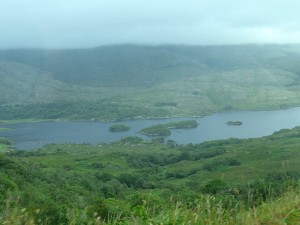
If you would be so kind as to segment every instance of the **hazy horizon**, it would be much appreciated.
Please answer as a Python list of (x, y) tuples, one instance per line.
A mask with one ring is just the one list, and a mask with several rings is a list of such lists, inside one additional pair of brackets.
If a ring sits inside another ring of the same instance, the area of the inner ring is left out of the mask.
[(201, 1), (191, 0), (187, 1), (167, 0), (162, 2), (157, 0), (147, 1), (130, 0), (126, 1), (116, 0), (112, 1), (102, 0), (77, 0), (47, 1), (29, 0), (23, 3), (17, 0), (3, 1), (0, 10), (0, 30), (2, 34), (0, 38), (0, 49), (23, 48), (40, 48), (55, 49), (90, 48), (102, 46), (130, 44), (139, 45), (200, 45), (204, 46), (219, 45), (264, 44), (299, 44), (300, 36), (299, 16), (300, 2), (293, 0), (281, 1), (277, 0), (261, 2), (257, 0), (238, 2), (231, 0), (205, 0)]
[(127, 46), (138, 47), (164, 47), (171, 46), (178, 47), (182, 46), (187, 47), (223, 47), (228, 46), (226, 47), (243, 46), (294, 46), (300, 46), (300, 42), (298, 43), (253, 43), (231, 44), (209, 44), (205, 45), (197, 44), (171, 44), (167, 43), (161, 44), (151, 44), (125, 43), (107, 44), (92, 46), (86, 46), (78, 47), (74, 46), (70, 47), (14, 47), (0, 48), (1, 51), (20, 50), (73, 50), (78, 50), (93, 49), (109, 47)]

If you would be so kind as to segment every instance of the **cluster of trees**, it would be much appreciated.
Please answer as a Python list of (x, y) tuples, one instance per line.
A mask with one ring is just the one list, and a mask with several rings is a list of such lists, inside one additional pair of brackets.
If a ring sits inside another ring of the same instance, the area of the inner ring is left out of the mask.
[(266, 175), (263, 179), (258, 179), (251, 182), (247, 184), (243, 184), (235, 186), (232, 186), (221, 179), (216, 179), (209, 182), (202, 188), (202, 192), (214, 195), (216, 197), (223, 200), (226, 206), (226, 201), (233, 201), (237, 203), (242, 202), (244, 206), (249, 207), (254, 207), (259, 205), (267, 200), (276, 198), (280, 196), (290, 189), (297, 188), (299, 187), (299, 183), (300, 173), (295, 171), (287, 171), (285, 172), (280, 172), (270, 173)]
[[(249, 155), (233, 154), (244, 152), (246, 146), (251, 146), (254, 153), (253, 146), (261, 144), (266, 149), (265, 140), (258, 139), (251, 143), (247, 140), (232, 139), (223, 141), (216, 141), (199, 144), (178, 145), (173, 142), (171, 147), (167, 144), (160, 144), (159, 141), (147, 142), (137, 137), (127, 137), (118, 142), (99, 146), (79, 145), (66, 144), (62, 145), (49, 145), (37, 150), (29, 151), (10, 151), (4, 154), (0, 154), (0, 213), (0, 221), (9, 207), (21, 209), (26, 208), (26, 213), (37, 220), (48, 221), (49, 224), (70, 224), (70, 216), (84, 214), (86, 218), (93, 219), (96, 214), (109, 223), (110, 215), (118, 215), (125, 220), (135, 215), (144, 215), (144, 205), (150, 204), (158, 211), (147, 213), (149, 217), (179, 202), (189, 209), (195, 208), (197, 203), (207, 196), (213, 195), (215, 200), (212, 206), (218, 208), (221, 202), (224, 210), (228, 209), (233, 214), (239, 206), (246, 208), (255, 207), (270, 199), (277, 198), (290, 189), (298, 188), (300, 175), (296, 166), (290, 165), (288, 169), (271, 168), (269, 174), (265, 171), (250, 178), (245, 176), (246, 182), (242, 181), (234, 183), (230, 183), (219, 174), (225, 173), (225, 178), (233, 175), (229, 171), (239, 172), (238, 167), (243, 163), (244, 168), (254, 160)], [(282, 131), (279, 138), (274, 146), (278, 147), (280, 142), (290, 151), (299, 151), (296, 145), (286, 146), (287, 140), (281, 142)], [(241, 150), (231, 150), (240, 142), (245, 144)], [(262, 151), (259, 147), (255, 156), (260, 156)], [(2, 143), (10, 144), (4, 138)], [(297, 129), (289, 132), (295, 134)], [(272, 155), (279, 158), (274, 151)], [(271, 158), (272, 166), (275, 158)], [(292, 137), (298, 140), (299, 137)], [(150, 203), (145, 203), (149, 199)]]
[(149, 136), (167, 136), (171, 135), (171, 132), (169, 128), (163, 124), (159, 124), (157, 125), (153, 125), (149, 127), (145, 128), (140, 131), (141, 133), (146, 135)]
[[(159, 166), (163, 166), (177, 163), (181, 161), (196, 161), (198, 160), (212, 158), (225, 153), (225, 149), (217, 149), (215, 150), (206, 151), (200, 152), (194, 152), (182, 151), (178, 154), (173, 153), (167, 154), (155, 154), (157, 155), (149, 154), (131, 154), (126, 156), (126, 159), (129, 164), (130, 165), (136, 168), (143, 168)], [(231, 166), (236, 165), (240, 165), (237, 160), (233, 159), (226, 159), (222, 164)]]
[(0, 144), (5, 145), (11, 145), (11, 141), (10, 140), (6, 138), (0, 137)]
[(95, 101), (91, 102), (85, 101), (78, 101), (74, 102), (66, 101), (54, 102), (46, 103), (24, 104), (4, 104), (0, 105), (0, 118), (4, 120), (21, 119), (33, 118), (38, 119), (59, 119), (63, 118), (68, 119), (86, 119), (109, 120), (132, 119), (136, 118), (142, 115), (145, 117), (160, 117), (165, 116), (169, 113), (163, 109), (155, 109), (151, 110), (136, 106), (121, 104), (115, 104), (109, 100), (103, 100), (101, 101)]
[[(25, 168), (19, 168), (17, 178), (13, 181), (4, 176), (1, 176), (1, 196), (6, 196), (6, 192), (9, 190), (13, 198), (18, 195), (18, 201), (13, 203), (19, 206), (26, 207), (31, 214), (37, 218), (47, 220), (52, 224), (68, 223), (67, 215), (70, 209), (77, 210), (83, 210), (82, 207), (88, 208), (88, 216), (92, 217), (95, 212), (104, 219), (108, 219), (111, 214), (118, 213), (125, 217), (131, 215), (133, 208), (142, 203), (138, 203), (131, 193), (138, 195), (142, 193), (141, 189), (149, 189), (158, 190), (171, 189), (173, 194), (177, 193), (182, 203), (190, 204), (198, 198), (200, 193), (213, 195), (222, 202), (224, 206), (230, 208), (234, 204), (243, 202), (244, 206), (252, 207), (260, 204), (268, 199), (280, 196), (292, 185), (296, 188), (299, 174), (291, 173), (277, 173), (268, 175), (265, 179), (251, 182), (250, 184), (233, 187), (222, 179), (218, 179), (210, 181), (203, 186), (197, 187), (197, 191), (192, 191), (188, 186), (181, 188), (161, 185), (159, 181), (148, 174), (141, 174), (123, 173), (116, 177), (105, 173), (92, 176), (83, 177), (78, 174), (74, 175), (67, 175), (67, 173), (56, 175), (54, 173), (46, 174), (42, 173), (36, 166), (30, 170)], [(165, 207), (165, 204), (173, 204), (168, 195), (157, 195), (156, 208)], [(6, 169), (11, 168), (15, 169), (15, 166), (5, 160), (1, 160), (1, 167)], [(1, 198), (1, 204), (2, 210), (7, 205), (7, 197)], [(36, 209), (41, 209), (38, 215), (33, 214)], [(82, 202), (82, 196), (84, 196), (84, 202)], [(18, 180), (22, 176), (22, 180)]]
[[(155, 191), (169, 190), (183, 202), (190, 204), (200, 193), (213, 195), (218, 199), (222, 200), (225, 206), (231, 207), (232, 202), (241, 202), (250, 207), (259, 204), (267, 199), (279, 196), (291, 186), (296, 187), (300, 174), (295, 172), (275, 173), (270, 174), (264, 179), (254, 181), (248, 184), (233, 186), (220, 179), (212, 180), (204, 184), (187, 183), (183, 186), (179, 186), (167, 181), (161, 182), (166, 178), (175, 178), (180, 179), (198, 172), (204, 168), (198, 168), (185, 172), (179, 170), (167, 171), (162, 178), (160, 166), (167, 165), (172, 156), (176, 158), (173, 162), (180, 160), (185, 160), (190, 157), (184, 152), (177, 155), (150, 155), (135, 154), (129, 155), (123, 154), (129, 164), (138, 170), (134, 172), (125, 171), (117, 175), (109, 172), (101, 172), (108, 168), (104, 164), (92, 170), (96, 172), (84, 173), (62, 168), (54, 168), (28, 161), (22, 161), (22, 157), (48, 157), (48, 155), (29, 153), (17, 151), (8, 155), (0, 155), (0, 209), (4, 210), (8, 203), (8, 192), (9, 198), (14, 200), (8, 204), (22, 208), (26, 208), (29, 214), (37, 219), (48, 220), (50, 224), (68, 224), (68, 216), (71, 209), (77, 211), (87, 209), (87, 216), (92, 218), (95, 212), (104, 219), (115, 213), (121, 213), (125, 217), (131, 215), (133, 208), (143, 204), (137, 201), (137, 197), (145, 190), (154, 189), (155, 203), (157, 208), (173, 203), (170, 197), (170, 192), (157, 195)], [(228, 159), (225, 163), (234, 165), (238, 164), (236, 160)], [(40, 213), (35, 213), (38, 208)], [(143, 196), (138, 198), (142, 200)]]
[(116, 124), (111, 126), (110, 125), (109, 131), (112, 132), (124, 132), (129, 130), (130, 128), (129, 126), (122, 124)]
[(194, 120), (184, 120), (186, 121), (170, 122), (171, 123), (153, 125), (149, 127), (142, 129), (140, 132), (146, 135), (151, 136), (167, 136), (171, 134), (170, 128), (171, 129), (181, 129), (190, 128), (194, 128), (198, 126), (197, 122)]

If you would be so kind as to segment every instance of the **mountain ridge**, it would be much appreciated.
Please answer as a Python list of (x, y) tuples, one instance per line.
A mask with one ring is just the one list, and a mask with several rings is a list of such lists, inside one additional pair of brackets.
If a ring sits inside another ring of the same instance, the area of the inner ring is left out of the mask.
[[(204, 72), (231, 70), (237, 67), (242, 68), (277, 68), (281, 66), (288, 70), (299, 73), (300, 69), (295, 62), (300, 58), (300, 50), (292, 45), (247, 45), (225, 46), (176, 46), (172, 45), (152, 46), (122, 45), (83, 49), (51, 50), (35, 49), (28, 49), (0, 50), (0, 59), (26, 64), (40, 69), (52, 73), (54, 78), (68, 83), (84, 83), (90, 85), (103, 86), (137, 86), (141, 85), (152, 86), (156, 83), (148, 77), (151, 76), (158, 80), (182, 78), (188, 76), (197, 76)], [(287, 69), (286, 63), (277, 65), (281, 61), (289, 61), (293, 64)], [(148, 84), (143, 84), (142, 79), (150, 80)], [(113, 77), (119, 77), (119, 82), (114, 80)], [(125, 82), (129, 79), (132, 82)], [(135, 82), (137, 78), (140, 82)]]
[[(0, 118), (10, 118), (10, 114), (20, 109), (14, 107), (14, 104), (27, 104), (25, 111), (31, 111), (29, 104), (36, 108), (38, 104), (44, 104), (42, 111), (43, 117), (47, 117), (47, 110), (57, 103), (70, 106), (64, 115), (71, 118), (82, 119), (94, 118), (102, 120), (129, 119), (152, 117), (185, 116), (202, 116), (214, 112), (229, 110), (262, 110), (300, 106), (300, 45), (247, 45), (225, 46), (176, 46), (172, 45), (156, 46), (142, 46), (122, 45), (120, 46), (108, 46), (89, 49), (57, 50), (30, 49), (0, 50), (0, 93), (0, 105), (5, 115), (0, 115)], [(26, 113), (26, 118), (39, 116), (39, 113)], [(89, 113), (81, 108), (93, 111)], [(7, 103), (12, 108), (7, 108)]]

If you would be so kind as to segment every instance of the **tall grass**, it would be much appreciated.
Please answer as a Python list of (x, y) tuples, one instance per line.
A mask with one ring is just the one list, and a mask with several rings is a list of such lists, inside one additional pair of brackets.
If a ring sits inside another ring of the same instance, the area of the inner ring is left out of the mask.
[[(285, 224), (289, 225), (300, 224), (300, 189), (296, 190), (290, 190), (277, 199), (264, 202), (259, 206), (248, 209), (244, 208), (237, 204), (229, 208), (223, 206), (222, 202), (213, 196), (205, 195), (200, 196), (197, 200), (189, 205), (178, 202), (170, 207), (166, 207), (158, 212), (154, 208), (149, 208), (149, 205), (145, 200), (143, 205), (137, 206), (131, 209), (131, 214), (123, 218), (122, 213), (109, 216), (105, 220), (95, 213), (92, 218), (88, 216), (86, 209), (81, 211), (75, 211), (71, 209), (67, 212), (67, 216), (68, 220), (66, 224), (76, 225), (80, 224), (111, 225), (196, 225), (248, 225), (271, 224), (276, 225)], [(39, 218), (39, 209), (29, 213), (26, 209), (10, 208), (9, 201), (6, 208), (2, 213), (0, 219), (0, 224), (17, 225), (50, 224), (46, 219)]]

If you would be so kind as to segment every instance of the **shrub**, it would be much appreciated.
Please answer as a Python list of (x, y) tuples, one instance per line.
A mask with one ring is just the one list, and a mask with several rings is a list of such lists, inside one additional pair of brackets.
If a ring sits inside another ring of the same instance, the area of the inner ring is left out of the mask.
[(211, 181), (206, 184), (203, 190), (206, 193), (212, 194), (214, 195), (227, 189), (228, 187), (228, 186), (223, 180), (219, 179), (216, 179)]

